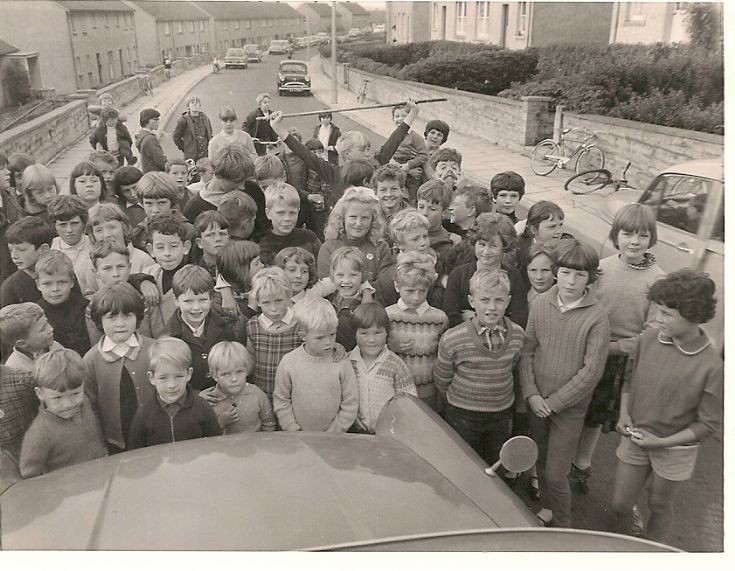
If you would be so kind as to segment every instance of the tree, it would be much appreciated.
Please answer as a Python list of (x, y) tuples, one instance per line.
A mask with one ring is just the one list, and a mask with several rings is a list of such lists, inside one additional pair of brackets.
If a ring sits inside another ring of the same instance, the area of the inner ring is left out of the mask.
[(30, 81), (28, 73), (22, 64), (17, 61), (13, 61), (5, 70), (3, 76), (3, 81), (7, 87), (7, 92), (11, 103), (18, 105), (22, 105), (29, 102), (32, 99)]
[(721, 6), (716, 3), (692, 3), (689, 7), (687, 14), (687, 24), (692, 43), (711, 51), (721, 51), (723, 39), (723, 27)]

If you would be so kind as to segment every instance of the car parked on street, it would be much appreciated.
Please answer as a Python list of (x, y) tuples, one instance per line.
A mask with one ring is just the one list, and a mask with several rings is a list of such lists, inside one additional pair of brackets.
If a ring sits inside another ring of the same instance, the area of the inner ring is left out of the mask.
[(277, 88), (279, 96), (288, 93), (302, 93), (311, 94), (311, 78), (308, 71), (308, 66), (306, 62), (298, 60), (282, 60), (279, 65)]
[(275, 54), (280, 55), (284, 55), (288, 53), (290, 48), (290, 44), (288, 40), (272, 40), (268, 49), (268, 54), (271, 55)]
[(226, 53), (224, 60), (225, 69), (238, 68), (246, 69), (248, 66), (248, 62), (245, 50), (241, 48), (229, 48)]
[(245, 44), (244, 48), (248, 62), (253, 62), (258, 63), (262, 61), (262, 53), (259, 46), (256, 44)]
[(356, 38), (360, 36), (361, 32), (359, 28), (352, 28), (347, 32), (348, 37), (352, 38)]

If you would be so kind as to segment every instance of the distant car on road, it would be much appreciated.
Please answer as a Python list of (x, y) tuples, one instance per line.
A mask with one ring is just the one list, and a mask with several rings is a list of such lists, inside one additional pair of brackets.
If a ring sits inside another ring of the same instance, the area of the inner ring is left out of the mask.
[(236, 68), (241, 68), (246, 69), (248, 66), (248, 62), (245, 50), (241, 48), (229, 48), (226, 53), (224, 60), (225, 65), (225, 69)]
[(325, 32), (320, 32), (316, 34), (316, 36), (318, 43), (326, 44), (330, 42), (331, 40), (331, 35)]
[(384, 33), (386, 31), (385, 26), (385, 24), (378, 24), (373, 28), (372, 32), (376, 34)]
[(347, 32), (348, 37), (353, 38), (359, 37), (361, 33), (360, 29), (358, 28), (352, 28)]
[(308, 70), (308, 66), (306, 62), (298, 60), (282, 60), (279, 65), (277, 88), (279, 95), (283, 95), (287, 93), (302, 93), (311, 94), (311, 79)]
[(268, 52), (269, 56), (273, 54), (283, 55), (287, 54), (290, 48), (290, 44), (288, 40), (272, 40), (269, 47)]
[(248, 63), (249, 62), (254, 62), (258, 63), (262, 61), (262, 53), (259, 46), (256, 44), (247, 44), (243, 47), (246, 53)]

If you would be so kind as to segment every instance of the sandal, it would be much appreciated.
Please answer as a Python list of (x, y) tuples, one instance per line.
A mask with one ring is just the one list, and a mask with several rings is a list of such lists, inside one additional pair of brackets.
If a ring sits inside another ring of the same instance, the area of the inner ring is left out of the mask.
[(533, 500), (538, 501), (541, 499), (541, 496), (539, 484), (539, 480), (538, 476), (531, 476), (529, 479), (529, 495)]

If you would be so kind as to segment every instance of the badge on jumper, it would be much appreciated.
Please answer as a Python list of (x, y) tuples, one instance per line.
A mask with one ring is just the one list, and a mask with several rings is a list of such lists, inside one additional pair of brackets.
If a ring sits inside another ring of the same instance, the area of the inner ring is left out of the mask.
[(367, 260), (372, 261), (374, 257), (372, 253), (368, 253), (366, 256)]

